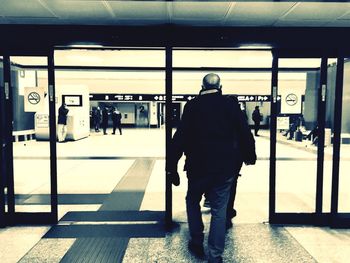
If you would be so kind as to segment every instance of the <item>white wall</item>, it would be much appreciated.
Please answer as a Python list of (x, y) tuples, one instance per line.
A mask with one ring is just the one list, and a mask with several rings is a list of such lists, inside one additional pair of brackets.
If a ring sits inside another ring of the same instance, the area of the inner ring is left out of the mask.
[[(165, 81), (157, 79), (62, 79), (58, 78), (56, 81), (56, 85), (80, 85), (82, 84), (88, 88), (90, 93), (104, 93), (149, 94), (165, 94)], [(269, 95), (271, 92), (271, 80), (227, 80), (221, 83), (224, 85), (222, 89), (224, 94), (244, 94)], [(173, 86), (173, 94), (198, 94), (201, 88), (201, 80), (178, 80), (174, 79)], [(285, 87), (288, 89), (301, 89), (304, 93), (305, 87), (305, 79), (297, 80), (294, 79), (290, 80), (283, 80), (279, 81), (279, 86), (281, 90)]]

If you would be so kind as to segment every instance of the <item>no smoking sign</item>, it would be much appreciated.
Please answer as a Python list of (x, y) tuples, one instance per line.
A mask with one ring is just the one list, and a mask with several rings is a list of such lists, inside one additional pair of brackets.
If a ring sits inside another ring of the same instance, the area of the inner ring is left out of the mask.
[(39, 94), (40, 93), (34, 92), (30, 92), (28, 96), (28, 100), (30, 104), (35, 105), (39, 103), (41, 98)]
[(289, 94), (287, 95), (285, 101), (286, 99), (286, 102), (289, 106), (293, 106), (297, 104), (298, 100), (298, 98), (296, 94), (290, 93), (292, 94)]

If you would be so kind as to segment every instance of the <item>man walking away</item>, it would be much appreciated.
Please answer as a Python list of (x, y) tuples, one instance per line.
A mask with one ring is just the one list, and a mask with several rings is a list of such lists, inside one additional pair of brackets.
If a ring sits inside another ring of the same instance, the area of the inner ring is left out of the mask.
[[(190, 234), (189, 249), (194, 255), (201, 258), (205, 257), (203, 245), (204, 234), (203, 233), (204, 227), (201, 215), (200, 202), (204, 192), (209, 200), (211, 208), (211, 219), (208, 240), (208, 258), (211, 263), (221, 262), (225, 244), (226, 220), (226, 211), (231, 188), (242, 158), (245, 158), (246, 164), (254, 164), (256, 159), (255, 150), (255, 143), (238, 103), (230, 97), (223, 96), (221, 90), (220, 79), (218, 75), (212, 73), (206, 75), (203, 79), (202, 89), (198, 97), (190, 101), (185, 105), (183, 115), (172, 141), (172, 153), (166, 167), (167, 173), (172, 179), (173, 185), (178, 185), (180, 181), (177, 171), (177, 164), (183, 153), (186, 155), (185, 170), (187, 171), (188, 187), (186, 198), (186, 208)], [(245, 145), (246, 153), (241, 152), (239, 144)]]

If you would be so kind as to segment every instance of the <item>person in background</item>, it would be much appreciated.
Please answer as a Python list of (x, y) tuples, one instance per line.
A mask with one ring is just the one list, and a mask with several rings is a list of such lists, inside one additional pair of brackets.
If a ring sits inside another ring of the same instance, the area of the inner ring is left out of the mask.
[(94, 124), (95, 132), (99, 132), (100, 130), (101, 116), (101, 112), (100, 107), (97, 107), (93, 113), (93, 120)]
[(111, 134), (115, 134), (116, 128), (120, 129), (119, 130), (120, 135), (122, 135), (121, 122), (122, 115), (120, 111), (116, 108), (117, 109), (114, 109), (112, 114), (113, 128), (113, 133)]
[(252, 114), (252, 119), (254, 123), (254, 132), (255, 136), (259, 136), (258, 133), (258, 132), (260, 128), (260, 123), (262, 119), (262, 115), (260, 113), (259, 106), (255, 106), (255, 109)]
[(67, 132), (67, 117), (69, 110), (66, 104), (62, 102), (62, 105), (59, 107), (58, 112), (58, 142), (64, 142), (66, 138)]
[(104, 135), (107, 135), (108, 122), (109, 118), (108, 115), (109, 115), (107, 107), (104, 107), (102, 111), (102, 126)]

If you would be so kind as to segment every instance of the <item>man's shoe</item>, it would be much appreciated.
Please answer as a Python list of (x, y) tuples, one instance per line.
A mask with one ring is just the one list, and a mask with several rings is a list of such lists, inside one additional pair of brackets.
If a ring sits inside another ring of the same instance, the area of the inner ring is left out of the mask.
[(206, 259), (206, 254), (205, 256), (204, 248), (202, 244), (200, 245), (194, 244), (191, 240), (188, 245), (188, 248), (191, 253), (195, 256), (200, 259)]
[(237, 212), (234, 208), (232, 211), (231, 218), (233, 218), (237, 216)]
[(233, 224), (231, 220), (227, 220), (226, 223), (226, 230), (227, 230), (233, 227)]

